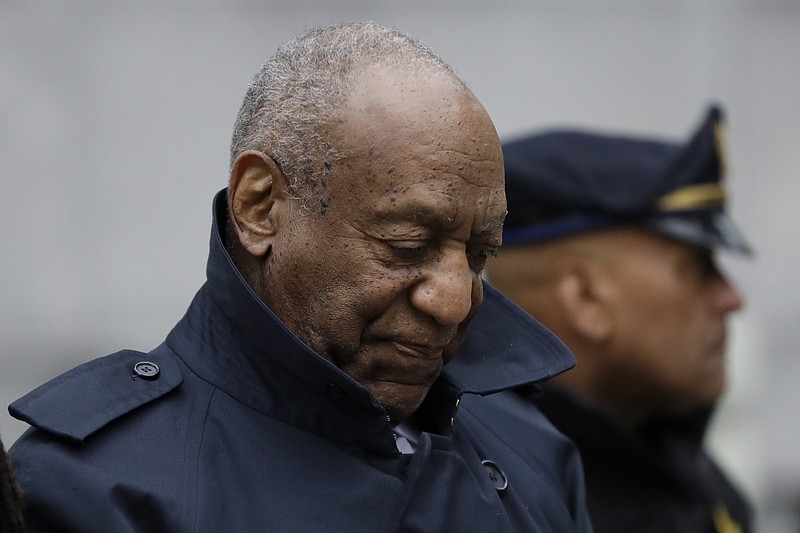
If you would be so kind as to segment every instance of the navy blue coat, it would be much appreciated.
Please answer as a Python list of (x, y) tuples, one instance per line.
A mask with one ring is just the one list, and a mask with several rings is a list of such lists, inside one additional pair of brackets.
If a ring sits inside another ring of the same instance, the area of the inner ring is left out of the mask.
[(28, 502), (27, 522), (31, 531), (121, 532), (128, 531), (354, 531), (377, 532), (402, 531), (589, 531), (580, 459), (573, 444), (550, 425), (534, 406), (512, 392), (484, 395), (550, 377), (574, 365), (572, 356), (557, 339), (488, 285), (482, 308), (460, 353), (445, 369), (421, 407), (428, 423), (413, 454), (400, 454), (384, 409), (372, 402), (366, 390), (332, 364), (309, 350), (258, 300), (239, 275), (224, 247), (219, 223), (226, 219), (224, 195), (217, 197), (206, 283), (164, 343), (149, 353), (124, 351), (86, 363), (47, 383), (11, 405), (11, 414), (33, 425), (9, 451)]

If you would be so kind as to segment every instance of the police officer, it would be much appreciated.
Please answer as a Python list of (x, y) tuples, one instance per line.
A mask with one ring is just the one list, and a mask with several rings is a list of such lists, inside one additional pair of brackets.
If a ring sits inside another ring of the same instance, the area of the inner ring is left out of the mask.
[(574, 130), (549, 130), (504, 144), (509, 213), (504, 232), (504, 250), (487, 267), (488, 277), (494, 284), (553, 331), (571, 348), (577, 359), (576, 369), (556, 378), (541, 396), (530, 396), (555, 425), (577, 443), (584, 462), (590, 515), (596, 532), (737, 533), (750, 530), (751, 514), (748, 503), (703, 448), (703, 435), (714, 405), (725, 387), (726, 318), (742, 306), (742, 297), (716, 265), (714, 254), (719, 248), (749, 255), (750, 249), (727, 215), (721, 109), (714, 105), (686, 143)]
[[(260, 69), (247, 92), (233, 131), (229, 187), (215, 197), (206, 284), (163, 344), (147, 354), (127, 350), (85, 364), (40, 387), (11, 406), (12, 414), (34, 426), (10, 450), (27, 500), (31, 531), (366, 531), (589, 531), (578, 451), (534, 408), (503, 397), (485, 401), (471, 397), (545, 379), (573, 366), (574, 358), (553, 336), (480, 280), (484, 262), (499, 247), (506, 207), (500, 142), (487, 113), (461, 80), (432, 52), (404, 34), (368, 22), (314, 29), (287, 44)], [(538, 447), (513, 450), (520, 434)], [(505, 336), (489, 339), (502, 326)]]

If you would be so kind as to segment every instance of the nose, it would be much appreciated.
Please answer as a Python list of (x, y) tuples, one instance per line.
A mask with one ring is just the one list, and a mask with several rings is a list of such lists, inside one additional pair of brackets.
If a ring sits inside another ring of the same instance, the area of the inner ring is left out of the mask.
[(448, 246), (426, 267), (421, 277), (412, 287), (410, 293), (411, 304), (416, 308), (432, 317), (441, 325), (450, 326), (458, 325), (466, 319), (472, 308), (473, 285), (477, 280), (477, 276), (470, 268), (465, 246), (461, 244)]
[(724, 276), (720, 275), (715, 284), (713, 295), (714, 308), (718, 311), (724, 314), (740, 310), (744, 305), (744, 298), (738, 289)]

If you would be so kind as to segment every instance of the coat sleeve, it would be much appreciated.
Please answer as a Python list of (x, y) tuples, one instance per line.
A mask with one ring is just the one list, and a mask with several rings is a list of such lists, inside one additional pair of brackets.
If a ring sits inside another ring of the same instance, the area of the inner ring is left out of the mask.
[(189, 413), (182, 391), (182, 370), (175, 356), (162, 349), (147, 354), (125, 351), (86, 363), (48, 382), (11, 405), (9, 409), (12, 415), (33, 425), (8, 451), (23, 493), (26, 525), (30, 532), (46, 531), (77, 532), (173, 531), (188, 512), (182, 506), (187, 488), (192, 484), (180, 459), (192, 453), (187, 444), (190, 430)]
[(169, 515), (166, 504), (150, 492), (139, 489), (133, 481), (121, 479), (117, 472), (98, 463), (84, 460), (85, 456), (94, 454), (84, 445), (71, 445), (49, 435), (42, 430), (32, 429), (22, 436), (9, 451), (23, 493), (26, 525), (29, 532), (103, 532), (168, 531)]

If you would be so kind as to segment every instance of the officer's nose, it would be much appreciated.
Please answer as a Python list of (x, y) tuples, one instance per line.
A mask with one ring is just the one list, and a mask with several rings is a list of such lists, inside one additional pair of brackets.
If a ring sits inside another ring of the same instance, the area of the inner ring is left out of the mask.
[(740, 292), (724, 275), (720, 274), (719, 278), (715, 282), (713, 296), (712, 295), (714, 308), (720, 313), (725, 314), (740, 310), (744, 305), (744, 298)]
[(458, 325), (466, 319), (472, 307), (472, 297), (473, 285), (477, 280), (477, 276), (470, 268), (464, 244), (451, 244), (444, 248), (436, 259), (432, 261), (417, 283), (411, 288), (410, 299), (413, 306), (432, 317), (440, 324), (448, 326)]

